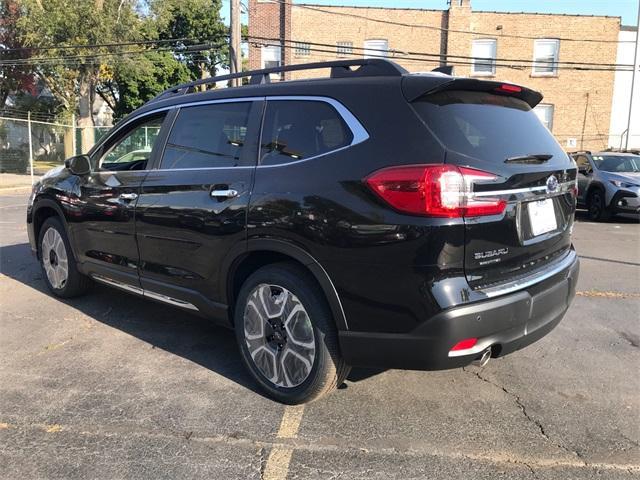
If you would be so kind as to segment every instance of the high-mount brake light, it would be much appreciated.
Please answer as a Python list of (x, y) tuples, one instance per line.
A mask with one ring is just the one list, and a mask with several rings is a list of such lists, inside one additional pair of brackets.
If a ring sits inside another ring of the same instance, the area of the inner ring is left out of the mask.
[(502, 84), (495, 89), (499, 91), (507, 93), (518, 93), (522, 92), (522, 88), (520, 86), (509, 84)]
[(506, 202), (503, 198), (488, 196), (477, 196), (474, 192), (474, 185), (495, 181), (499, 177), (490, 173), (474, 169), (444, 164), (438, 165), (417, 165), (390, 167), (379, 170), (364, 179), (365, 183), (379, 196), (392, 207), (403, 212), (417, 215), (452, 218), (494, 215), (502, 214), (506, 207)]

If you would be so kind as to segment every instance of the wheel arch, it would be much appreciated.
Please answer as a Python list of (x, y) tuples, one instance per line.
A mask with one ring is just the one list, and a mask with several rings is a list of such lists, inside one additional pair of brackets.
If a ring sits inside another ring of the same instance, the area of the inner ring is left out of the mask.
[[(69, 238), (69, 231), (67, 227), (66, 219), (60, 206), (54, 201), (48, 198), (44, 198), (36, 201), (33, 212), (33, 232), (38, 254), (40, 256), (40, 250), (39, 239), (41, 228), (44, 223), (48, 218), (55, 217), (61, 221), (62, 225), (66, 232)], [(73, 251), (72, 254), (76, 255)]]
[(224, 297), (228, 301), (230, 319), (233, 324), (233, 311), (237, 294), (242, 284), (250, 274), (262, 266), (283, 261), (290, 261), (298, 264), (310, 273), (319, 285), (326, 298), (336, 323), (337, 330), (348, 330), (348, 326), (342, 305), (336, 289), (327, 272), (315, 258), (302, 248), (284, 240), (270, 239), (253, 239), (248, 241), (247, 249), (233, 257), (228, 263), (228, 267), (222, 270), (227, 272), (226, 276)]

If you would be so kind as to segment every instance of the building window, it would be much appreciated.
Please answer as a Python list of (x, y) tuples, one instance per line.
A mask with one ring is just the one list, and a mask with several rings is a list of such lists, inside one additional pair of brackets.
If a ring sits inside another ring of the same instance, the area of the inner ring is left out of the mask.
[(276, 45), (267, 45), (262, 47), (261, 58), (262, 68), (273, 68), (281, 66), (281, 50), (280, 46)]
[(294, 45), (294, 52), (295, 56), (309, 56), (311, 51), (310, 44), (305, 42), (295, 42)]
[(472, 44), (472, 53), (473, 59), (472, 72), (474, 75), (487, 76), (491, 76), (495, 75), (496, 63), (496, 39), (481, 39), (479, 40), (474, 40)]
[(534, 41), (534, 56), (533, 75), (552, 76), (557, 74), (557, 67), (559, 47), (559, 40), (555, 39), (543, 39)]
[(353, 51), (353, 42), (348, 41), (345, 41), (341, 42), (337, 42), (337, 57), (346, 57), (352, 55)]
[(539, 104), (533, 110), (545, 127), (550, 131), (552, 130), (553, 122), (553, 118), (554, 106), (550, 104)]
[(388, 57), (388, 41), (385, 39), (372, 39), (364, 41), (364, 58), (371, 58)]

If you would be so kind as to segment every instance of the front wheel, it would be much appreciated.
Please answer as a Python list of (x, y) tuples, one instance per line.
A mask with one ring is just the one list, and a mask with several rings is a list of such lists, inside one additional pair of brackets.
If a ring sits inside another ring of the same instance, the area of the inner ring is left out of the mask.
[(90, 279), (78, 271), (66, 232), (60, 221), (54, 217), (49, 217), (43, 224), (40, 230), (38, 245), (41, 265), (44, 273), (44, 278), (50, 290), (58, 297), (67, 298), (77, 296), (85, 292), (91, 283)]
[(599, 190), (594, 190), (589, 194), (588, 208), (589, 216), (591, 220), (596, 221), (605, 221), (609, 219), (611, 215), (610, 211), (607, 209), (605, 201), (604, 193)]
[(297, 404), (312, 401), (333, 390), (344, 381), (350, 369), (344, 362), (339, 351), (337, 331), (328, 305), (313, 278), (303, 269), (293, 264), (281, 263), (263, 267), (252, 274), (244, 283), (238, 296), (234, 317), (236, 336), (244, 363), (261, 388), (273, 399), (288, 404)]

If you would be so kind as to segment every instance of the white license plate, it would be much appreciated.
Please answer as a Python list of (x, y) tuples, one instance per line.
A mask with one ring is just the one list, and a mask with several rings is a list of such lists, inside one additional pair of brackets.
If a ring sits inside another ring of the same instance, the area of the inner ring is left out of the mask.
[(553, 202), (552, 198), (539, 201), (531, 202), (527, 204), (532, 235), (537, 236), (557, 229), (557, 225)]

